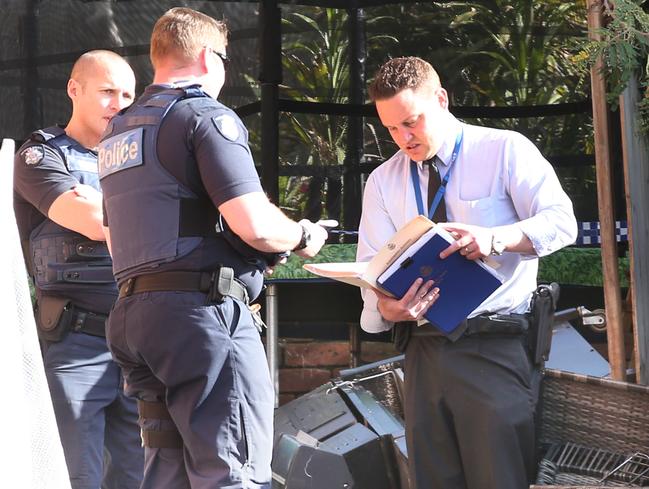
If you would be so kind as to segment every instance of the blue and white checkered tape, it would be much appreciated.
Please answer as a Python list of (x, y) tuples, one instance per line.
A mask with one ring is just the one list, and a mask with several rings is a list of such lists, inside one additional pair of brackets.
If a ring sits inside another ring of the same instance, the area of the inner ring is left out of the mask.
[[(577, 245), (596, 245), (601, 244), (600, 227), (600, 223), (596, 221), (582, 222), (578, 222), (578, 236), (575, 243)], [(617, 242), (628, 241), (628, 232), (627, 221), (615, 221), (615, 234)], [(359, 231), (338, 230), (329, 230), (329, 234), (346, 235), (357, 235)]]
[[(589, 222), (578, 222), (578, 235), (575, 245), (594, 245), (601, 244), (600, 225), (599, 221), (593, 221)], [(627, 221), (615, 221), (615, 236), (617, 242), (628, 241), (628, 232)]]

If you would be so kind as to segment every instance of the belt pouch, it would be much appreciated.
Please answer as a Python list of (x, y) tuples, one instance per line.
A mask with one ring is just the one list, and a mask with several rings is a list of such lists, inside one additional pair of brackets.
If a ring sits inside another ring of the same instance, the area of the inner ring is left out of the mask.
[(66, 335), (69, 330), (70, 325), (69, 308), (70, 299), (51, 296), (43, 296), (38, 299), (35, 317), (37, 326), (38, 335), (41, 339), (52, 342), (58, 342)]
[(529, 337), (530, 347), (532, 358), (535, 365), (541, 366), (548, 360), (550, 352), (552, 339), (552, 332), (555, 312), (559, 294), (559, 286), (555, 282), (548, 285), (539, 285), (533, 296), (531, 315), (531, 322), (532, 326)]

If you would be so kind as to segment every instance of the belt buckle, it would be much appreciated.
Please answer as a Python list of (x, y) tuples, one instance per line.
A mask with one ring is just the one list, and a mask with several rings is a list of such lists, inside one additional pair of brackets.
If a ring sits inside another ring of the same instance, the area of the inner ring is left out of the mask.
[(120, 289), (121, 294), (123, 297), (127, 297), (131, 295), (132, 294), (135, 283), (135, 277), (131, 277), (126, 280), (126, 281), (122, 286), (121, 291)]

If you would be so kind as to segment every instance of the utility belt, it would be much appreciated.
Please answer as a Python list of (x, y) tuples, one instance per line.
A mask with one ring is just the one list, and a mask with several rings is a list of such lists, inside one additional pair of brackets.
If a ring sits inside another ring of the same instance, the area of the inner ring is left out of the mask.
[(221, 303), (225, 297), (231, 297), (245, 303), (252, 316), (255, 326), (260, 333), (265, 326), (260, 314), (260, 306), (256, 304), (250, 304), (246, 286), (234, 276), (234, 272), (232, 268), (222, 266), (217, 270), (210, 272), (186, 271), (171, 271), (142, 275), (127, 279), (119, 285), (119, 299), (138, 293), (160, 291), (176, 291), (199, 292), (207, 294), (207, 303)]
[(108, 315), (92, 312), (76, 306), (71, 303), (69, 299), (56, 297), (44, 296), (37, 301), (36, 320), (38, 328), (38, 334), (41, 339), (52, 342), (60, 342), (68, 332), (81, 333), (105, 338), (105, 326)]
[(395, 348), (402, 353), (406, 351), (407, 345), (412, 337), (437, 337), (449, 341), (456, 341), (469, 336), (500, 337), (504, 335), (519, 336), (524, 334), (530, 329), (529, 314), (484, 314), (467, 319), (458, 325), (457, 329), (464, 329), (461, 335), (452, 339), (430, 323), (423, 323), (419, 325), (413, 321), (395, 323), (392, 332), (392, 338)]
[[(532, 295), (531, 308), (529, 313), (523, 314), (484, 314), (465, 320), (466, 328), (460, 338), (473, 336), (500, 337), (507, 335), (518, 336), (525, 336), (525, 342), (534, 365), (541, 366), (548, 360), (551, 346), (554, 315), (559, 295), (559, 286), (555, 283), (539, 285)], [(396, 323), (393, 329), (393, 342), (396, 349), (404, 353), (412, 336), (423, 336), (438, 337), (447, 339), (446, 335), (430, 324), (424, 324), (417, 326), (415, 322)]]
[[(485, 314), (464, 320), (466, 327), (461, 337), (467, 336), (482, 335), (486, 336), (493, 335), (521, 335), (525, 333), (529, 330), (529, 317), (525, 314)], [(447, 337), (442, 332), (429, 323), (417, 325), (414, 321), (411, 325), (411, 336), (432, 336)]]
[(185, 271), (171, 271), (148, 274), (132, 277), (119, 284), (119, 299), (138, 293), (160, 291), (181, 291), (206, 293), (208, 302), (222, 302), (225, 297), (232, 297), (249, 305), (249, 297), (245, 285), (234, 276), (234, 269), (227, 267), (220, 267), (219, 269), (211, 272)]

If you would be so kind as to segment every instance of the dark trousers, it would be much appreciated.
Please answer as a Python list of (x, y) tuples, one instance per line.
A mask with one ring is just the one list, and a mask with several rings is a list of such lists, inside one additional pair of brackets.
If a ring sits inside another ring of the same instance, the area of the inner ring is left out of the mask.
[(408, 345), (405, 358), (405, 415), (410, 477), (417, 489), (525, 489), (535, 474), (534, 434), (535, 382), (536, 371), (532, 366), (520, 336), (477, 335), (462, 338), (453, 344), (443, 337), (413, 336)]
[(122, 375), (118, 366), (112, 359), (104, 338), (80, 333), (70, 332), (59, 342), (45, 342), (43, 346), (45, 370), (64, 452), (72, 489), (135, 489), (139, 488), (143, 473), (144, 455), (139, 434), (137, 408), (134, 400), (126, 397), (123, 391)]
[(148, 430), (168, 430), (176, 426), (182, 438), (183, 448), (146, 448), (144, 478), (141, 489), (264, 489), (270, 488), (271, 473), (270, 466), (272, 445), (273, 391), (263, 346), (249, 309), (243, 303), (228, 297), (221, 303), (208, 305), (206, 294), (195, 292), (143, 292), (119, 299), (110, 315), (107, 332), (110, 348), (125, 375), (128, 393), (146, 401), (165, 401), (173, 422), (165, 420), (141, 419), (142, 426)]

